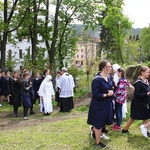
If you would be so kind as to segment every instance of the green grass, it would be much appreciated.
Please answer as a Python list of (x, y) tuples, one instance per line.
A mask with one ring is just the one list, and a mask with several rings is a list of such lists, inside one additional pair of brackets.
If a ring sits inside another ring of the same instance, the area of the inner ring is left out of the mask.
[[(87, 118), (87, 113), (88, 111), (86, 106), (83, 106), (76, 108), (70, 113), (60, 113), (56, 112), (48, 117), (59, 117), (60, 120), (53, 122), (44, 122), (37, 125), (33, 125), (19, 126), (14, 129), (0, 130), (0, 150), (95, 150), (99, 149), (95, 147), (95, 141), (90, 137), (89, 130), (89, 125), (86, 124)], [(107, 145), (109, 150), (150, 150), (150, 139), (143, 137), (139, 127), (142, 122), (137, 120), (130, 128), (130, 135), (125, 135), (120, 132), (112, 131), (110, 126), (108, 127), (109, 131), (108, 135), (111, 140), (107, 141), (102, 138), (102, 142)], [(1, 111), (9, 112), (12, 108), (10, 107), (6, 109), (4, 105)], [(61, 118), (65, 116), (69, 116), (73, 116), (77, 115), (79, 117), (71, 117), (65, 120), (61, 120)], [(38, 114), (34, 115), (36, 116), (31, 117), (30, 121), (36, 118)], [(128, 118), (123, 121), (123, 126), (124, 126)], [(11, 117), (7, 119), (12, 119)], [(24, 121), (28, 122), (27, 120)]]
[(74, 95), (74, 100), (75, 100), (87, 94), (89, 91), (84, 89), (76, 89), (76, 91)]

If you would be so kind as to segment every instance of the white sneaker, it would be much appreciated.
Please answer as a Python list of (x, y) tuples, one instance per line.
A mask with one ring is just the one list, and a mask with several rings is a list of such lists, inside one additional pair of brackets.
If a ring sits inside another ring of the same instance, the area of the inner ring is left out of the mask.
[(0, 108), (2, 105), (3, 104), (0, 104)]
[(100, 137), (106, 140), (109, 140), (110, 138), (108, 136), (107, 137), (105, 133), (102, 133)]
[(144, 127), (144, 125), (140, 125), (141, 131), (144, 137), (148, 137), (147, 134), (147, 130), (148, 132), (147, 128)]
[(93, 130), (93, 126), (90, 126), (90, 133), (92, 138), (95, 139), (96, 137), (95, 136), (95, 132)]
[(29, 120), (29, 118), (27, 117), (23, 117), (23, 120)]

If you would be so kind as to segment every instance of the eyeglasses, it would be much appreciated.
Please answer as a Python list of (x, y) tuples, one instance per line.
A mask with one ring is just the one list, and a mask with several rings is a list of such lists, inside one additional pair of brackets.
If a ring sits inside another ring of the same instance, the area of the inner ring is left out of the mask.
[(112, 66), (105, 66), (108, 68), (112, 68)]

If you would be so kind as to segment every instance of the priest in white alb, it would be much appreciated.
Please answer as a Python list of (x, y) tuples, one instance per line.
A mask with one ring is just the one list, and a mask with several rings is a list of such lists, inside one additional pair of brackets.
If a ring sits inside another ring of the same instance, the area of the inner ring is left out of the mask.
[(63, 67), (61, 71), (61, 75), (62, 74), (59, 79), (58, 84), (60, 95), (59, 94), (60, 102), (60, 112), (67, 112), (73, 109), (74, 107), (73, 99), (74, 93), (74, 86), (75, 88), (74, 80), (73, 76), (66, 71), (68, 71), (67, 68)]

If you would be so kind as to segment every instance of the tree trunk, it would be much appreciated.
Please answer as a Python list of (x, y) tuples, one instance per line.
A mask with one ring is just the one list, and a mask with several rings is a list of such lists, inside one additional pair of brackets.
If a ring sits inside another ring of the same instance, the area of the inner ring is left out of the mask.
[[(33, 3), (34, 4), (33, 9), (34, 13), (33, 22), (34, 20), (32, 31), (32, 39), (31, 37), (32, 45), (32, 63), (34, 67), (33, 70), (36, 68), (36, 60), (37, 46), (37, 18), (39, 9), (36, 4), (36, 0), (34, 0)], [(40, 1), (38, 5), (39, 7), (40, 3)]]
[(7, 33), (3, 33), (3, 35), (1, 43), (1, 70), (4, 71), (5, 71), (6, 67), (5, 69), (6, 66), (5, 63), (6, 53), (6, 49), (7, 37)]
[(7, 33), (8, 29), (8, 23), (7, 14), (8, 16), (7, 11), (8, 7), (7, 6), (7, 0), (4, 0), (4, 30), (2, 34), (1, 49), (1, 67), (2, 71), (5, 71), (5, 66), (6, 68), (5, 63), (6, 53), (6, 49), (7, 37), (8, 31)]
[(13, 3), (12, 7), (10, 8), (9, 9), (9, 15), (8, 12), (8, 0), (4, 0), (4, 20), (2, 24), (3, 24), (3, 31), (1, 37), (0, 45), (1, 51), (0, 49), (1, 53), (1, 70), (4, 71), (5, 71), (6, 68), (5, 64), (6, 54), (6, 47), (8, 35), (8, 33), (10, 33), (18, 29), (20, 25), (21, 25), (25, 17), (27, 10), (26, 10), (24, 15), (21, 20), (15, 28), (9, 30), (9, 26), (14, 13), (16, 7), (19, 0), (14, 0)]
[(52, 41), (50, 49), (48, 49), (49, 59), (50, 69), (53, 73), (54, 71), (55, 58), (56, 44), (57, 39), (58, 35), (58, 22), (59, 10), (62, 0), (57, 0), (56, 9), (55, 14), (54, 25), (54, 29), (53, 34)]
[(34, 35), (35, 36), (31, 38), (32, 48), (32, 58), (33, 70), (35, 70), (36, 66), (36, 58), (37, 46), (36, 48), (37, 44), (37, 40), (36, 31), (34, 32), (33, 30)]

